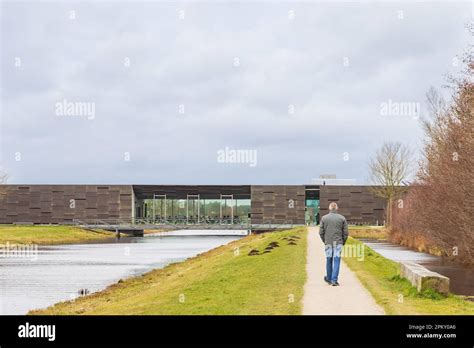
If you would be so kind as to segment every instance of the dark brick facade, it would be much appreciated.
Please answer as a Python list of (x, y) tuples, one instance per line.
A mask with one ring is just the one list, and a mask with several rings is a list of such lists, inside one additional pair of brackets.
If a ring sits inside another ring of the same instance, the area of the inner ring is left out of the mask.
[[(266, 223), (281, 224), (305, 224), (305, 201), (308, 187), (304, 185), (259, 185), (247, 186), (241, 185), (223, 186), (209, 185), (205, 186), (141, 185), (134, 186), (130, 185), (0, 185), (0, 223), (31, 223), (52, 224), (70, 223), (75, 219), (82, 220), (131, 219), (133, 215), (134, 189), (138, 198), (152, 198), (154, 193), (165, 193), (171, 197), (186, 197), (186, 194), (199, 194), (201, 198), (218, 198), (222, 193), (233, 194), (235, 198), (251, 198), (251, 223), (258, 224)], [(374, 195), (369, 186), (319, 186), (320, 217), (327, 213), (329, 202), (338, 202), (341, 214), (345, 215), (349, 223), (362, 224), (384, 224), (385, 200)], [(313, 195), (315, 186), (311, 186)]]
[(132, 186), (128, 185), (0, 185), (0, 223), (33, 223), (52, 224), (70, 223), (75, 219), (98, 219), (131, 218), (132, 212)]
[(260, 224), (270, 222), (276, 224), (305, 224), (305, 186), (301, 185), (279, 185), (271, 186), (265, 185), (263, 186), (251, 186), (251, 215), (253, 224)]
[(358, 224), (383, 224), (385, 211), (386, 200), (382, 198), (375, 196), (371, 190), (370, 186), (320, 186), (320, 215), (322, 216), (328, 213), (328, 207), (330, 202), (336, 202), (339, 207), (339, 212), (344, 215), (349, 223)]

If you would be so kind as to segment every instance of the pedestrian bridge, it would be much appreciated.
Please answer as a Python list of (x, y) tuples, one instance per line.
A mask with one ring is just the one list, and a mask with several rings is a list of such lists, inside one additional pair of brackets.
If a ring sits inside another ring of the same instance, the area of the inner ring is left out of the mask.
[(128, 219), (104, 219), (80, 220), (76, 219), (72, 222), (76, 226), (93, 230), (99, 229), (123, 233), (135, 236), (143, 236), (145, 230), (159, 230), (163, 231), (184, 230), (245, 230), (248, 234), (253, 233), (290, 229), (297, 225), (291, 223), (283, 224), (272, 224), (271, 222), (259, 224), (253, 224), (249, 222), (245, 223), (225, 223), (219, 222), (213, 223), (205, 222), (187, 223), (179, 222), (157, 221), (138, 219), (126, 220)]

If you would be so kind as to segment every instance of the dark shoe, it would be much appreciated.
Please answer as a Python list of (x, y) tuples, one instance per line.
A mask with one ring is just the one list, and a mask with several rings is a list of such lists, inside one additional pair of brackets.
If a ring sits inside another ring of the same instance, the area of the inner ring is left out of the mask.
[(330, 285), (333, 284), (326, 278), (328, 277), (324, 276), (324, 281)]
[(333, 286), (339, 286), (341, 285), (337, 282), (335, 282), (330, 284)]

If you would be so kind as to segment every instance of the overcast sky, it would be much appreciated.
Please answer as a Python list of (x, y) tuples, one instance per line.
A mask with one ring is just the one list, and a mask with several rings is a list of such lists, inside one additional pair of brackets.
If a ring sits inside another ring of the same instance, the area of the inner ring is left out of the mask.
[[(425, 114), (425, 94), (430, 87), (442, 88), (448, 74), (454, 74), (463, 67), (455, 62), (468, 46), (471, 37), (465, 25), (473, 19), (471, 2), (445, 3), (328, 3), (236, 2), (228, 4), (209, 1), (196, 3), (152, 2), (78, 2), (2, 3), (1, 44), (2, 76), (1, 165), (10, 176), (9, 183), (279, 184), (303, 184), (322, 174), (335, 174), (339, 178), (355, 178), (360, 184), (368, 182), (367, 162), (373, 152), (385, 141), (401, 141), (416, 150), (421, 147), (423, 134), (417, 116), (380, 112), (389, 103), (419, 103), (421, 116)], [(256, 158), (251, 162), (233, 163), (231, 157), (219, 161), (219, 155), (224, 149), (245, 151)], [(61, 109), (62, 105), (75, 108), (69, 113)], [(76, 108), (87, 104), (90, 112)]]

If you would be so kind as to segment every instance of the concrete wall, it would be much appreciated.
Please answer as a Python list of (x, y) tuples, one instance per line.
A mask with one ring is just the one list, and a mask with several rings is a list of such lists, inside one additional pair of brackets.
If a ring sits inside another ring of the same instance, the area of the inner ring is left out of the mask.
[(385, 217), (385, 212), (386, 200), (382, 198), (375, 196), (371, 190), (370, 186), (320, 186), (320, 215), (322, 216), (328, 213), (328, 206), (330, 202), (336, 202), (339, 207), (339, 212), (344, 215), (349, 223), (364, 224), (383, 224)]
[(253, 185), (251, 188), (251, 218), (253, 224), (267, 223), (270, 221), (277, 224), (281, 223), (284, 224), (290, 223), (297, 224), (305, 224), (305, 186), (301, 185), (293, 185), (257, 186)]
[(132, 186), (128, 185), (0, 185), (0, 223), (40, 223), (44, 224), (69, 223), (76, 219), (82, 220), (101, 219), (130, 219), (132, 215)]

